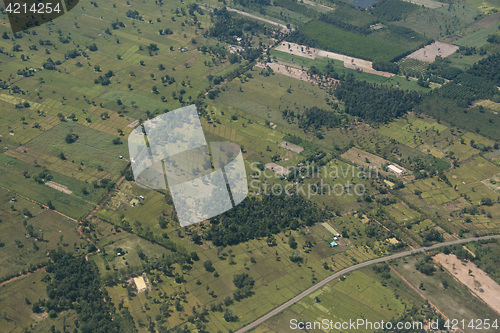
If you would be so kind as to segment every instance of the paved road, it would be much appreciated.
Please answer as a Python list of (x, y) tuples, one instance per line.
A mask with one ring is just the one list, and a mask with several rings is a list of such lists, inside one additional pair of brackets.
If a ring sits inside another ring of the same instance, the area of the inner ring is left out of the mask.
[(500, 235), (494, 235), (492, 236), (486, 236), (473, 238), (463, 239), (436, 244), (428, 247), (424, 247), (403, 252), (380, 258), (375, 259), (358, 264), (347, 268), (335, 273), (316, 284), (300, 294), (291, 299), (255, 321), (240, 329), (235, 333), (241, 333), (246, 332), (258, 326), (268, 319), (281, 312), (300, 300), (322, 287), (328, 283), (345, 274), (358, 269), (377, 263), (379, 263), (395, 259), (438, 248), (450, 245), (465, 243), (482, 240), (493, 239), (500, 239)]

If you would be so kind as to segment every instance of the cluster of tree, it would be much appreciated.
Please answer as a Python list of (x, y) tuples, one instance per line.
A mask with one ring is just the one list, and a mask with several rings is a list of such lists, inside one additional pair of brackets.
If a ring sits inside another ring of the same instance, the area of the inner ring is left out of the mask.
[(369, 238), (373, 238), (377, 240), (382, 240), (386, 239), (388, 235), (386, 230), (381, 226), (378, 224), (374, 222), (370, 222), (365, 228), (365, 233)]
[(218, 43), (215, 45), (203, 45), (198, 47), (198, 50), (204, 54), (210, 54), (218, 58), (222, 59), (226, 57), (228, 52), (227, 53), (226, 47)]
[(102, 86), (106, 86), (110, 84), (111, 84), (110, 78), (114, 76), (114, 75), (113, 71), (109, 70), (104, 76), (100, 76), (96, 79), (94, 81), (95, 84), (101, 84)]
[(468, 73), (472, 74), (479, 77), (493, 81), (497, 86), (500, 86), (500, 71), (498, 70), (500, 67), (500, 53), (495, 53), (481, 60), (473, 65), (468, 71)]
[[(450, 82), (442, 86), (439, 90), (439, 94), (442, 96), (456, 101), (459, 106), (466, 107), (470, 105), (474, 100), (491, 98), (497, 91), (496, 84), (490, 77), (496, 75), (500, 83), (500, 74), (494, 72), (492, 75), (483, 73), (479, 75), (474, 74), (470, 73), (462, 73), (458, 75)], [(500, 62), (496, 64), (500, 67)]]
[(366, 120), (380, 122), (388, 122), (395, 118), (405, 114), (421, 101), (422, 97), (421, 93), (413, 91), (405, 91), (393, 88), (361, 81), (355, 80), (352, 75), (348, 75), (335, 87), (334, 92), (337, 98), (345, 103), (345, 109), (348, 114), (360, 117)]
[(115, 186), (115, 182), (108, 178), (104, 178), (99, 181), (95, 180), (92, 181), (92, 186), (97, 189), (100, 188), (104, 188), (110, 190)]
[(249, 297), (253, 295), (253, 291), (252, 290), (255, 282), (253, 278), (246, 273), (242, 273), (240, 274), (236, 274), (233, 278), (233, 283), (237, 288), (238, 289), (233, 292), (233, 296), (236, 301)]
[(137, 10), (129, 10), (126, 12), (126, 16), (133, 19), (139, 20), (143, 20), (142, 14), (141, 16)]
[(81, 55), (81, 53), (76, 49), (71, 49), (73, 50), (68, 50), (65, 54), (65, 59), (73, 59)]
[(297, 114), (299, 128), (302, 128), (305, 132), (311, 130), (319, 130), (323, 128), (333, 128), (341, 126), (345, 120), (345, 116), (332, 110), (330, 111), (316, 107), (312, 107), (305, 110), (305, 112), (301, 115)]
[(111, 23), (111, 26), (113, 30), (117, 30), (121, 27), (125, 27), (125, 24), (121, 21), (116, 20), (116, 21)]
[(75, 142), (77, 141), (79, 137), (78, 134), (74, 133), (69, 133), (67, 134), (65, 139), (66, 143), (70, 144)]
[(399, 65), (395, 63), (391, 62), (384, 62), (376, 61), (372, 63), (372, 68), (376, 70), (381, 71), (388, 72), (396, 74), (399, 73)]
[(205, 234), (205, 238), (212, 241), (217, 246), (222, 246), (233, 245), (260, 237), (266, 237), (286, 230), (295, 229), (305, 225), (311, 225), (326, 219), (326, 213), (319, 209), (312, 203), (301, 196), (301, 195), (292, 195), (264, 196), (260, 199), (255, 197), (249, 197), (233, 209), (217, 217), (211, 219), (212, 227)]
[(443, 236), (438, 230), (434, 229), (431, 230), (423, 234), (423, 238), (425, 242), (441, 242), (444, 240)]
[(407, 2), (399, 0), (383, 0), (376, 3), (369, 9), (371, 14), (382, 20), (393, 22), (391, 21), (398, 21), (403, 19), (421, 7), (412, 3)]
[(433, 275), (436, 270), (435, 266), (434, 265), (431, 261), (432, 261), (431, 256), (425, 256), (422, 260), (418, 261), (415, 265), (415, 268), (422, 273), (426, 275)]
[[(432, 305), (431, 306), (427, 301), (420, 306), (413, 305), (410, 309), (410, 307), (406, 308), (402, 315), (397, 318), (392, 319), (386, 322), (386, 325), (381, 329), (374, 332), (381, 333), (392, 333), (395, 331), (394, 327), (397, 327), (398, 323), (405, 323), (414, 322), (418, 318), (423, 318), (420, 320), (433, 320), (433, 321), (437, 320), (438, 326), (438, 331), (445, 331), (448, 329), (444, 326), (447, 322), (441, 315), (436, 312)], [(423, 326), (420, 328), (412, 324), (410, 328), (406, 328), (398, 329), (398, 333), (427, 333), (428, 329)]]
[[(44, 168), (39, 174), (34, 177), (34, 180), (38, 182), (39, 184), (43, 184), (47, 181), (51, 181), (53, 178), (53, 177), (48, 169)], [(25, 176), (26, 178), (26, 175)]]
[(55, 67), (61, 64), (61, 62), (59, 61), (55, 61), (55, 62), (50, 58), (49, 58), (44, 62), (42, 63), (42, 67), (47, 70), (57, 70), (57, 67)]
[(29, 77), (34, 76), (35, 72), (35, 70), (31, 68), (23, 68), (25, 69), (19, 69), (16, 74), (24, 77)]
[(345, 22), (343, 18), (339, 18), (336, 13), (331, 13), (327, 14), (321, 14), (319, 18), (320, 21), (333, 25), (344, 30), (357, 33), (362, 35), (366, 35), (371, 34), (372, 30), (370, 26), (373, 22), (360, 26)]
[(51, 250), (50, 257), (53, 262), (48, 265), (46, 270), (50, 275), (50, 281), (47, 286), (47, 293), (50, 299), (45, 302), (45, 307), (51, 317), (55, 317), (59, 313), (65, 310), (74, 309), (78, 312), (79, 330), (82, 332), (118, 332), (119, 330), (116, 323), (112, 320), (110, 313), (112, 311), (104, 299), (107, 295), (100, 290), (101, 287), (97, 268), (87, 261), (82, 257), (77, 258), (72, 255), (61, 250), (57, 251)]
[(496, 34), (491, 34), (493, 35), (489, 35), (487, 39), (487, 42), (494, 44), (500, 44), (500, 35)]
[(382, 278), (387, 279), (391, 278), (390, 272), (390, 268), (388, 264), (386, 263), (382, 263), (380, 264), (376, 264), (372, 266), (373, 270), (382, 277)]
[(249, 41), (246, 40), (245, 33), (257, 34), (260, 33), (267, 35), (271, 35), (274, 30), (263, 25), (254, 20), (239, 17), (231, 13), (225, 8), (218, 10), (214, 10), (215, 20), (214, 24), (210, 28), (208, 32), (209, 35), (229, 44), (237, 44), (235, 37), (241, 38), (241, 44), (246, 45)]
[(467, 107), (459, 106), (457, 101), (439, 95), (439, 91), (435, 92), (433, 91), (425, 97), (420, 105), (415, 108), (416, 112), (425, 113), (437, 119), (447, 121), (451, 126), (455, 126), (486, 136), (495, 140), (500, 140), (500, 131), (498, 131), (498, 121), (500, 121), (500, 116), (491, 112), (486, 112), (484, 108), (476, 107)]

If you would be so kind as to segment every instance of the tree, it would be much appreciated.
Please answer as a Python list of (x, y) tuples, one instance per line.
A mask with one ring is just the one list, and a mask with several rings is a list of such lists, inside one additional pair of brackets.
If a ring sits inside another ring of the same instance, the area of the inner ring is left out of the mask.
[(114, 145), (118, 145), (123, 144), (122, 140), (120, 139), (122, 138), (114, 138), (112, 141), (112, 142)]
[(52, 210), (55, 210), (55, 206), (53, 204), (51, 200), (50, 199), (47, 203), (47, 207)]
[(215, 267), (214, 269), (212, 262), (209, 260), (208, 260), (204, 262), (203, 265), (206, 271), (210, 272), (214, 272), (215, 271)]
[(297, 247), (297, 243), (293, 235), (290, 235), (289, 240), (288, 238), (288, 243), (291, 249), (296, 249)]
[(66, 143), (71, 144), (77, 141), (79, 137), (77, 134), (73, 133), (69, 133), (67, 134), (65, 139)]
[(30, 211), (26, 208), (23, 208), (23, 215), (29, 218), (33, 217), (33, 216)]
[(163, 229), (167, 228), (168, 224), (168, 223), (163, 215), (159, 215), (158, 218), (158, 222), (161, 229)]
[(235, 286), (239, 289), (240, 289), (248, 285), (253, 286), (255, 282), (253, 278), (246, 273), (240, 273), (242, 274), (237, 274), (233, 276), (233, 282)]
[(235, 322), (239, 319), (238, 318), (231, 310), (227, 309), (226, 310), (224, 314), (224, 318), (226, 322)]

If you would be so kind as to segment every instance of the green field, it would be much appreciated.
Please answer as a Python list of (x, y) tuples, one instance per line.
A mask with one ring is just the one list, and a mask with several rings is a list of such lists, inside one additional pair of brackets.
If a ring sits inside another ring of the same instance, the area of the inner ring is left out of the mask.
[(374, 32), (366, 36), (358, 34), (354, 32), (346, 31), (321, 21), (312, 21), (301, 27), (301, 32), (316, 42), (319, 48), (360, 58), (375, 61), (390, 61), (394, 58), (406, 52), (417, 48), (420, 44), (425, 43), (426, 39), (417, 33), (408, 33), (409, 36), (399, 35), (394, 27), (394, 32), (390, 29), (386, 29)]

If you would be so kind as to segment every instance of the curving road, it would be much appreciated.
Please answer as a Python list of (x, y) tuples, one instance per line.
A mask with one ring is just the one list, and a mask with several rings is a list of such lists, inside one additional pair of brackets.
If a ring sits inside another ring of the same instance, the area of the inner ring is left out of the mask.
[(423, 252), (427, 250), (431, 250), (446, 246), (465, 243), (482, 240), (495, 239), (500, 239), (500, 235), (494, 235), (490, 236), (486, 236), (464, 239), (460, 239), (452, 241), (436, 244), (428, 247), (424, 247), (387, 256), (367, 261), (347, 268), (335, 273), (321, 281), (295, 297), (276, 308), (260, 318), (235, 332), (240, 333), (246, 332), (258, 326), (268, 319), (281, 312), (308, 295), (322, 287), (328, 283), (345, 274), (358, 269), (374, 264)]

